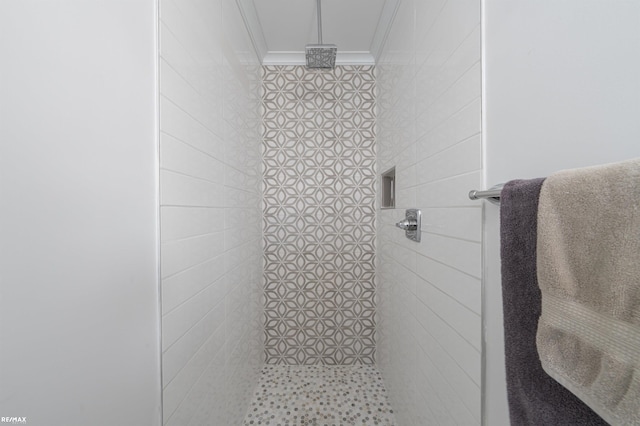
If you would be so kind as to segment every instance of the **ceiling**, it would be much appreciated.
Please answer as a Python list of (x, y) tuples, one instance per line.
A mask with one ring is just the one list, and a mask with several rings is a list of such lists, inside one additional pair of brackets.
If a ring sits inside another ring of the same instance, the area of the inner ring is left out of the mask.
[[(318, 43), (316, 0), (236, 0), (259, 58), (266, 65), (301, 65), (305, 63), (304, 53), (305, 45)], [(338, 48), (336, 64), (341, 65), (355, 64), (360, 65), (375, 64), (388, 33), (400, 0), (322, 0), (321, 11), (323, 40), (323, 44), (336, 44)]]

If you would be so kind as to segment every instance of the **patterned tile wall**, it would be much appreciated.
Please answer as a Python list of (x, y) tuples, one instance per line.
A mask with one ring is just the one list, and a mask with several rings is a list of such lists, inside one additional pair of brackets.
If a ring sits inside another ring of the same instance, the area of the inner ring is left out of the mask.
[(375, 252), (375, 83), (373, 66), (340, 66), (331, 71), (309, 70), (302, 66), (264, 66), (263, 71), (263, 221), (265, 316), (265, 362), (271, 364), (373, 364), (375, 351), (375, 289), (374, 274)]

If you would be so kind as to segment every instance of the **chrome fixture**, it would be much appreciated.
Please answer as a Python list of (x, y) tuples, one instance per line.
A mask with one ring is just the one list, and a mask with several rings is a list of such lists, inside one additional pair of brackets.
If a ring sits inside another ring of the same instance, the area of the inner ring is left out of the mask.
[(331, 69), (335, 67), (336, 56), (337, 52), (337, 46), (333, 44), (322, 44), (322, 32), (321, 9), (321, 0), (317, 0), (317, 10), (318, 44), (307, 44), (305, 49), (306, 63), (307, 68)]
[(469, 193), (469, 198), (472, 200), (486, 199), (492, 203), (498, 205), (500, 204), (500, 200), (502, 188), (505, 184), (498, 184), (485, 191), (471, 190)]
[(420, 242), (421, 238), (421, 211), (418, 209), (407, 209), (405, 212), (405, 219), (397, 223), (396, 222), (396, 226), (401, 229), (405, 230), (405, 234), (406, 238), (416, 242)]

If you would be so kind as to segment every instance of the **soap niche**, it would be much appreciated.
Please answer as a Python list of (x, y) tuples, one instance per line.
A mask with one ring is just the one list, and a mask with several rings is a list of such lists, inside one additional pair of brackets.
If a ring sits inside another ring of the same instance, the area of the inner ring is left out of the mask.
[(388, 208), (395, 208), (395, 200), (396, 196), (395, 183), (395, 166), (385, 172), (381, 176), (381, 208), (385, 209)]

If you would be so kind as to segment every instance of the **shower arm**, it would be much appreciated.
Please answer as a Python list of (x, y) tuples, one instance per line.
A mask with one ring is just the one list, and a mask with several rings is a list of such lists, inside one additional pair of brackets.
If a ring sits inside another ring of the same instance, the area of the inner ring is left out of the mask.
[(317, 16), (318, 36), (318, 44), (322, 45), (322, 31), (321, 10), (321, 0), (316, 0), (317, 6)]

